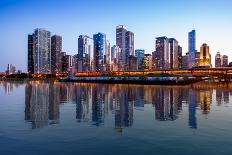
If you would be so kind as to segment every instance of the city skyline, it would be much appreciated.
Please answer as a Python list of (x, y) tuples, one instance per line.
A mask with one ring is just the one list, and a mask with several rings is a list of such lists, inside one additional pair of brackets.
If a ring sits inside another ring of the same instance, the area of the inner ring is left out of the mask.
[[(145, 49), (146, 53), (151, 54), (155, 49), (155, 38), (162, 36), (173, 37), (177, 39), (179, 43), (183, 48), (183, 56), (188, 50), (188, 33), (193, 29), (193, 23), (196, 30), (196, 50), (200, 51), (200, 47), (203, 43), (207, 43), (210, 48), (210, 52), (213, 58), (218, 51), (229, 56), (229, 63), (231, 60), (231, 55), (232, 47), (229, 39), (232, 32), (229, 28), (232, 24), (229, 20), (231, 15), (229, 8), (231, 2), (226, 0), (222, 1), (202, 1), (187, 2), (180, 0), (175, 3), (171, 9), (172, 2), (167, 6), (166, 13), (160, 13), (164, 2), (160, 1), (156, 3), (152, 1), (148, 1), (145, 3), (141, 1), (133, 1), (133, 7), (128, 9), (126, 6), (131, 3), (125, 1), (125, 5), (120, 8), (121, 12), (109, 13), (109, 5), (114, 10), (116, 2), (103, 2), (98, 4), (93, 1), (88, 1), (84, 2), (78, 1), (68, 1), (68, 3), (57, 2), (57, 9), (66, 8), (70, 11), (55, 14), (50, 8), (52, 1), (43, 5), (37, 1), (33, 2), (25, 1), (18, 2), (13, 0), (5, 1), (1, 2), (1, 11), (0, 18), (3, 22), (0, 32), (4, 37), (0, 39), (2, 43), (0, 50), (2, 54), (0, 62), (0, 71), (5, 71), (7, 64), (12, 64), (26, 72), (27, 64), (27, 47), (26, 45), (28, 33), (33, 31), (36, 27), (41, 27), (52, 32), (52, 36), (56, 34), (62, 36), (64, 46), (62, 50), (69, 54), (74, 55), (78, 53), (78, 36), (84, 34), (91, 36), (99, 32), (105, 33), (111, 45), (115, 45), (116, 40), (115, 35), (115, 26), (122, 24), (127, 26), (128, 30), (134, 32), (135, 37), (135, 49)], [(103, 5), (107, 13), (100, 11), (95, 14), (96, 10), (93, 6), (98, 7), (96, 6)], [(205, 5), (207, 4), (206, 12), (199, 13), (198, 10)], [(77, 7), (80, 11), (86, 8), (87, 14), (78, 14)], [(31, 10), (30, 5), (38, 4), (38, 8)], [(196, 8), (193, 12), (189, 12), (188, 7)], [(34, 11), (34, 17), (26, 12), (27, 11)], [(94, 17), (100, 16), (99, 23)], [(180, 14), (186, 10), (186, 16)], [(38, 9), (42, 7), (43, 13)], [(137, 12), (135, 11), (140, 8), (142, 9)], [(182, 7), (181, 11), (176, 11)], [(49, 15), (45, 19), (44, 15)], [(12, 57), (12, 55), (17, 55), (17, 57)], [(134, 19), (138, 16), (138, 20)], [(80, 9), (79, 5), (83, 6)], [(75, 21), (75, 18), (80, 19)], [(219, 9), (218, 12), (214, 10)], [(174, 11), (172, 15), (169, 14)], [(220, 7), (224, 9), (222, 11)], [(61, 20), (59, 21), (59, 16)]]

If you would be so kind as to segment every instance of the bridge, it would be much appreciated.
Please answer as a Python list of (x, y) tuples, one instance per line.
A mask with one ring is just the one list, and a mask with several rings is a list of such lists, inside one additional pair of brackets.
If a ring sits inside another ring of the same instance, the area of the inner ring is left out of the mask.
[(139, 71), (118, 71), (100, 72), (76, 72), (75, 75), (76, 77), (80, 77), (107, 76), (147, 76), (151, 75), (150, 76), (158, 75), (167, 74), (179, 76), (187, 76), (202, 77), (206, 77), (222, 79), (232, 79), (232, 67), (224, 67), (222, 68), (206, 68), (186, 69), (176, 69), (158, 70)]

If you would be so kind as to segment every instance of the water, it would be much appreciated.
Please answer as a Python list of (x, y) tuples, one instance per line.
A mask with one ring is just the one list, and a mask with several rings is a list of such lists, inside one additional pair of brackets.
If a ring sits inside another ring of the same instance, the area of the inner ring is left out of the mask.
[(0, 155), (6, 155), (21, 154), (26, 155), (65, 154), (78, 154), (82, 155), (93, 154), (115, 155), (122, 154), (128, 154), (135, 155), (139, 154), (176, 155), (199, 155), (203, 154), (218, 155), (232, 155), (232, 84), (207, 82), (199, 83), (187, 86), (158, 86), (126, 85), (74, 83), (45, 82), (40, 81), (28, 82), (0, 82)]

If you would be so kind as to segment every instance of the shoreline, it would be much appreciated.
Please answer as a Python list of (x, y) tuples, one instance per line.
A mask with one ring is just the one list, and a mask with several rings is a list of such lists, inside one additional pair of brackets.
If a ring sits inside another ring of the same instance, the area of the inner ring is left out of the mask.
[(146, 77), (141, 79), (140, 77), (76, 77), (74, 78), (64, 78), (59, 80), (59, 82), (71, 82), (90, 83), (95, 83), (114, 84), (131, 84), (156, 85), (186, 85), (191, 84), (202, 81), (205, 79), (191, 78), (187, 78), (167, 77)]

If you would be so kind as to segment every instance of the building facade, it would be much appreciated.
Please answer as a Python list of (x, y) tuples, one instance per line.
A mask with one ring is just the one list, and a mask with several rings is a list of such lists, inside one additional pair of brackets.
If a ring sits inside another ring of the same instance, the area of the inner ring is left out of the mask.
[(94, 54), (93, 39), (88, 36), (84, 35), (80, 35), (78, 39), (78, 48), (77, 65), (77, 71), (82, 72), (93, 71), (95, 70), (94, 61)]
[(34, 74), (34, 34), (30, 35), (28, 35), (28, 63), (27, 67), (28, 69), (28, 73), (32, 74), (33, 72)]
[(196, 32), (197, 31), (193, 30), (192, 31), (188, 33), (188, 50), (190, 59), (188, 60), (190, 60), (189, 63), (190, 68), (194, 67), (195, 62), (195, 58), (196, 44)]
[(178, 47), (178, 41), (174, 38), (170, 38), (169, 41), (170, 58), (170, 69), (178, 69), (179, 67), (179, 59), (178, 61), (179, 57), (178, 50), (179, 50)]
[(156, 44), (155, 59), (155, 63), (156, 69), (169, 69), (170, 67), (170, 61), (169, 56), (170, 58), (169, 47), (169, 41), (167, 37), (165, 35), (164, 37), (160, 37), (156, 38)]
[(104, 68), (105, 68), (104, 63), (104, 59), (106, 51), (106, 35), (102, 33), (97, 33), (99, 34), (94, 34), (93, 38), (94, 40), (94, 65), (95, 71), (101, 71), (99, 72), (105, 71)]
[(44, 29), (39, 28), (35, 30), (34, 35), (34, 57), (33, 55), (34, 61), (34, 73), (49, 74), (51, 73), (51, 37), (50, 32)]
[(199, 67), (206, 68), (211, 68), (212, 64), (211, 66), (211, 56), (209, 51), (209, 47), (208, 45), (204, 43), (201, 47), (200, 52), (200, 53)]
[(216, 68), (221, 67), (222, 67), (222, 58), (220, 52), (217, 52), (216, 56), (215, 54), (215, 66)]
[(60, 54), (62, 51), (62, 37), (58, 35), (53, 35), (51, 38), (51, 69), (52, 73), (62, 72), (61, 71), (61, 61)]
[(143, 65), (142, 67), (143, 63), (143, 60), (145, 52), (145, 50), (143, 49), (136, 49), (135, 51), (135, 55), (137, 58), (137, 70), (143, 70)]

